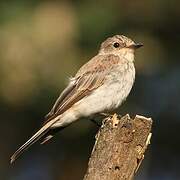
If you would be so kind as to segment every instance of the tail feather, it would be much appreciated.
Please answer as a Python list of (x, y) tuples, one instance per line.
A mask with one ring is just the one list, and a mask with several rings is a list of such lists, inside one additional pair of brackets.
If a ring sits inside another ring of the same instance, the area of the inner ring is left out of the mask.
[(51, 135), (49, 135), (45, 137), (40, 143), (42, 145), (46, 143), (51, 139), (54, 137)]
[(37, 132), (24, 144), (12, 155), (10, 159), (11, 159), (10, 162), (11, 163), (12, 163), (26, 150), (33, 144), (39, 140), (49, 131), (51, 126), (55, 123), (57, 119), (56, 118), (50, 121), (46, 124)]
[(67, 127), (65, 126), (60, 126), (62, 127), (58, 127), (50, 129), (49, 130), (44, 136), (43, 138), (42, 136), (42, 142), (41, 140), (40, 144), (45, 144), (46, 143), (53, 138), (56, 133), (65, 128)]

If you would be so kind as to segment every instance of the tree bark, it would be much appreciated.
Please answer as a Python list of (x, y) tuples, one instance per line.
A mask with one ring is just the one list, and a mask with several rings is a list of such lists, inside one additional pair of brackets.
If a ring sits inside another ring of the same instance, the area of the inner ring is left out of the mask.
[(88, 168), (83, 180), (131, 180), (134, 176), (138, 169), (141, 163), (144, 158), (144, 154), (147, 147), (149, 143), (150, 144), (152, 121), (150, 118), (144, 118), (146, 117), (136, 115), (135, 119), (131, 119), (128, 114), (120, 119), (115, 113), (112, 117), (109, 117), (104, 120), (102, 126), (96, 136), (96, 141), (88, 164)]

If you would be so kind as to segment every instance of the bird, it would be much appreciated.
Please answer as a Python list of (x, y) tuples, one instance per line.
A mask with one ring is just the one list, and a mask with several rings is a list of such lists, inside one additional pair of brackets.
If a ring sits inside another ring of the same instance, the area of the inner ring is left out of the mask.
[(130, 92), (133, 86), (135, 78), (135, 68), (134, 64), (135, 58), (135, 51), (144, 45), (140, 43), (136, 43), (129, 38), (123, 35), (115, 35), (108, 38), (101, 44), (97, 55), (92, 58), (86, 63), (81, 67), (74, 77), (70, 78), (67, 86), (62, 92), (56, 101), (49, 113), (45, 117), (44, 123), (40, 129), (26, 142), (11, 156), (10, 161), (12, 163), (26, 150), (33, 144), (39, 140), (42, 144), (48, 141), (52, 138), (54, 134), (81, 118), (84, 117), (85, 119), (99, 113), (107, 112), (113, 110), (117, 109), (126, 99)]

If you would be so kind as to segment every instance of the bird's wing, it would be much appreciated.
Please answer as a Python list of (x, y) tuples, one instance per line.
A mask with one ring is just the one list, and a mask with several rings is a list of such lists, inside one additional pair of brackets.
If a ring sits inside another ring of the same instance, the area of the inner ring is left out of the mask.
[(69, 93), (75, 88), (77, 79), (73, 78), (69, 80), (71, 81), (70, 82), (66, 88), (65, 88), (56, 101), (51, 110), (45, 117), (46, 120), (50, 118), (50, 117), (54, 115), (57, 110), (57, 106), (58, 108), (60, 104)]
[(58, 98), (53, 107), (46, 117), (46, 121), (44, 122), (47, 122), (53, 119), (61, 114), (71, 107), (74, 104), (89, 94), (95, 89), (99, 87), (103, 84), (106, 77), (106, 74), (108, 74), (110, 70), (114, 67), (117, 62), (118, 64), (118, 56), (111, 55), (107, 56), (104, 56), (100, 55), (102, 56), (97, 56), (83, 66), (78, 72), (71, 82)]

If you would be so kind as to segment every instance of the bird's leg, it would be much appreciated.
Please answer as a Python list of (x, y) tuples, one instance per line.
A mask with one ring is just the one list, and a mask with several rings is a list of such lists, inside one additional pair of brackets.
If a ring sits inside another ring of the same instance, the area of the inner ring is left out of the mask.
[(113, 116), (111, 114), (107, 113), (103, 113), (105, 112), (101, 113), (100, 114), (100, 115), (105, 117), (105, 118)]
[[(100, 116), (103, 116), (104, 120), (102, 122), (102, 127), (104, 125), (107, 120), (113, 118), (114, 116), (121, 117), (121, 115), (117, 115), (116, 113), (112, 114), (108, 113), (99, 113)], [(101, 123), (100, 125), (92, 116), (89, 120), (95, 124), (99, 127), (101, 127)]]
[(122, 116), (118, 114), (118, 116), (115, 112), (114, 114), (106, 113), (100, 113), (100, 115), (105, 117), (106, 118), (110, 118), (108, 117), (112, 118), (114, 116), (115, 113), (119, 118), (123, 117)]
[(101, 116), (105, 116), (105, 117), (102, 122), (102, 127), (104, 127), (105, 123), (110, 120), (112, 119), (113, 121), (113, 127), (117, 126), (117, 119), (120, 119), (122, 116), (115, 113), (113, 114), (104, 113), (100, 113)]
[(101, 126), (96, 120), (91, 118), (90, 121), (97, 125), (98, 127), (102, 127)]

